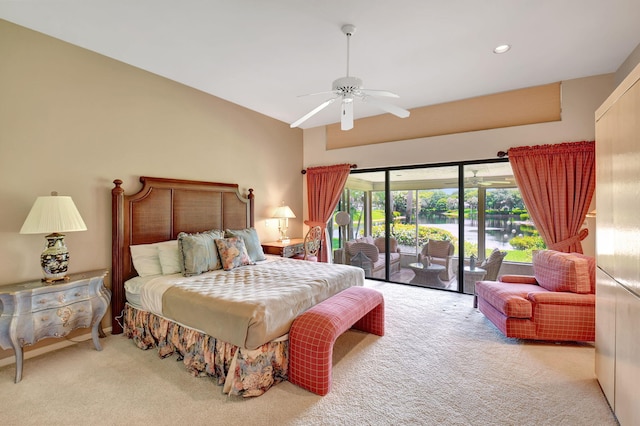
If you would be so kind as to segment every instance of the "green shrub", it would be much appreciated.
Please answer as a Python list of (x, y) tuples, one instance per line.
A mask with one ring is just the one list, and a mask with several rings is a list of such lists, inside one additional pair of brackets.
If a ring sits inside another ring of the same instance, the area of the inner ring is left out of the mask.
[[(472, 255), (472, 254), (478, 257), (478, 248), (477, 244), (466, 241), (464, 241), (464, 256), (468, 258), (468, 257)], [(456, 246), (456, 250), (457, 252), (457, 248)]]
[(530, 217), (528, 213), (520, 213), (520, 220), (525, 221), (529, 220), (529, 216)]
[[(428, 239), (441, 240), (450, 240), (457, 248), (457, 238), (450, 232), (440, 228), (428, 226), (418, 226), (418, 246), (425, 245)], [(412, 224), (399, 224), (397, 223), (392, 225), (391, 234), (397, 241), (399, 245), (414, 246), (416, 237), (416, 226)], [(372, 226), (372, 236), (375, 238), (384, 236), (384, 226)]]
[(510, 245), (517, 250), (539, 250), (547, 248), (541, 236), (518, 236), (513, 238), (509, 241)]

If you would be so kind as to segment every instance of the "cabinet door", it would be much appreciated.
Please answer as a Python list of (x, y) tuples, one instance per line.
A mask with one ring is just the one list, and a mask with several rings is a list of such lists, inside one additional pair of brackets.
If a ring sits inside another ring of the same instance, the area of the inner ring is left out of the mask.
[(616, 342), (615, 389), (615, 401), (614, 410), (621, 425), (640, 425), (640, 405), (638, 401), (638, 383), (640, 383), (640, 334), (638, 330), (640, 323), (640, 299), (622, 286), (618, 285), (616, 292), (616, 329), (615, 338)]
[(612, 278), (598, 267), (596, 274), (596, 292), (597, 296), (596, 300), (595, 357), (595, 370), (597, 378), (604, 393), (611, 407), (615, 407), (615, 355), (616, 357), (615, 349), (616, 341), (615, 336), (616, 322), (616, 289), (617, 283)]

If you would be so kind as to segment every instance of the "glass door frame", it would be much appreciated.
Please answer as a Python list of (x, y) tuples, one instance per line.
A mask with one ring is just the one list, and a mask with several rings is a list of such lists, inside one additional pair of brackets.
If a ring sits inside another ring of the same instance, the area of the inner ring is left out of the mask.
[[(492, 159), (441, 163), (362, 169), (355, 169), (351, 171), (351, 175), (356, 176), (361, 173), (384, 172), (385, 182), (384, 188), (385, 192), (385, 261), (387, 266), (385, 270), (385, 281), (392, 282), (390, 278), (389, 257), (390, 233), (393, 217), (393, 208), (391, 196), (391, 182), (390, 173), (394, 171), (418, 169), (426, 169), (456, 166), (458, 170), (458, 217), (464, 219), (465, 209), (464, 194), (466, 189), (465, 182), (465, 172), (467, 166), (508, 162), (508, 158), (496, 158)], [(458, 257), (457, 276), (459, 277), (456, 291), (460, 293), (464, 291), (463, 281), (465, 252), (464, 248), (465, 220), (458, 220)], [(482, 210), (478, 207), (478, 253), (484, 253), (485, 243), (485, 213), (486, 189), (478, 190), (478, 206), (483, 206)], [(371, 196), (365, 196), (365, 201), (369, 205), (363, 209), (371, 215)], [(371, 231), (371, 223), (365, 222), (365, 230)]]

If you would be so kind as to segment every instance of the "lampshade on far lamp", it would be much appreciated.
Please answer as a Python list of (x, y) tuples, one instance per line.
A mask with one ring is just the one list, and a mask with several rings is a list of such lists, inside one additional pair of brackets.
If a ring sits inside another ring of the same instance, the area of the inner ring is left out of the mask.
[(86, 226), (70, 196), (58, 196), (56, 192), (52, 192), (50, 196), (42, 196), (37, 198), (28, 215), (20, 231), (21, 234), (46, 234), (47, 243), (41, 255), (41, 264), (44, 275), (44, 281), (50, 283), (61, 280), (68, 280), (67, 272), (69, 257), (69, 253), (64, 241), (64, 232), (83, 231), (87, 230)]
[(288, 221), (289, 218), (294, 218), (296, 217), (292, 210), (287, 206), (283, 204), (283, 205), (277, 208), (273, 215), (273, 218), (279, 218), (279, 227), (280, 237), (279, 241), (284, 242), (289, 242), (290, 240), (287, 235)]

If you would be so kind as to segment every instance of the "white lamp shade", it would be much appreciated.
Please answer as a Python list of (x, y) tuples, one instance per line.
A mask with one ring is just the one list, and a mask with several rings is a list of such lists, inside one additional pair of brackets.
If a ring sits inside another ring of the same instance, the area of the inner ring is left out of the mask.
[(53, 195), (51, 196), (42, 196), (37, 198), (28, 215), (20, 231), (21, 234), (58, 233), (62, 232), (83, 231), (88, 230), (71, 197)]
[(283, 205), (283, 206), (277, 208), (273, 215), (274, 218), (294, 218), (296, 217), (292, 210), (288, 207), (290, 206)]

